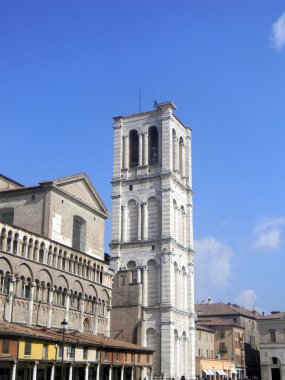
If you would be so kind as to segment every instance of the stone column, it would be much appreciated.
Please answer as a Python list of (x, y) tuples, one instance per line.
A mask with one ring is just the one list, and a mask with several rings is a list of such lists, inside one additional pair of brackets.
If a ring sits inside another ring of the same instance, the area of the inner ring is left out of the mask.
[(39, 362), (37, 361), (35, 361), (33, 369), (33, 373), (32, 380), (37, 380), (37, 367)]
[(109, 375), (108, 380), (112, 380), (112, 372), (113, 368), (112, 365), (110, 365), (109, 370)]
[(121, 373), (120, 380), (124, 380), (124, 366), (122, 366), (121, 369)]
[(95, 313), (95, 315), (93, 323), (93, 333), (96, 334), (97, 334), (98, 322), (98, 304), (96, 300)]
[(138, 206), (138, 230), (137, 237), (138, 235), (138, 240), (141, 240), (141, 228), (142, 230), (141, 225), (142, 217), (141, 208), (141, 204), (139, 201)]
[(87, 361), (85, 368), (85, 380), (88, 380), (89, 378), (89, 367), (90, 363), (88, 362)]
[(148, 238), (148, 206), (146, 202), (144, 203), (143, 204), (143, 240), (147, 240)]
[(148, 165), (149, 164), (148, 161), (148, 133), (146, 133), (148, 132), (144, 133), (144, 165)]
[(128, 136), (124, 136), (123, 139), (123, 169), (128, 169), (129, 165), (129, 138)]
[(71, 363), (69, 369), (69, 380), (72, 380), (73, 370), (73, 363)]
[(139, 160), (138, 166), (142, 166), (142, 155), (143, 141), (143, 137), (142, 133), (139, 133), (139, 157), (138, 156)]
[(80, 303), (80, 322), (79, 331), (82, 332), (84, 331), (84, 324), (83, 326), (84, 318), (84, 301), (85, 299), (83, 295), (79, 301)]
[(109, 338), (110, 334), (110, 318), (111, 308), (113, 308), (109, 305), (107, 305), (107, 332), (106, 336), (108, 336)]
[(148, 298), (147, 290), (148, 276), (147, 268), (146, 266), (142, 268), (142, 280), (143, 286), (142, 293), (142, 302), (143, 306), (147, 306)]
[(96, 380), (100, 380), (100, 363), (98, 363), (97, 366), (96, 376)]
[(51, 369), (51, 371), (50, 380), (54, 380), (55, 370), (55, 363), (53, 363)]
[(13, 362), (12, 373), (11, 380), (16, 380), (16, 376), (17, 362), (15, 361)]
[(141, 283), (141, 268), (139, 267), (137, 267), (137, 283)]
[(51, 288), (49, 294), (49, 299), (48, 314), (47, 327), (50, 328), (51, 328), (52, 324), (52, 313), (53, 297), (53, 288)]
[(177, 138), (176, 137), (173, 141), (173, 146), (174, 150), (173, 155), (174, 153), (174, 171), (180, 170), (179, 169), (179, 142)]
[(14, 293), (14, 286), (15, 280), (16, 280), (14, 276), (10, 275), (9, 277), (9, 281), (8, 296), (6, 299), (5, 315), (6, 321), (11, 322), (12, 322), (13, 303)]
[(27, 325), (30, 326), (32, 325), (33, 310), (34, 292), (34, 291), (36, 284), (37, 283), (33, 282), (31, 283), (30, 292), (30, 297), (28, 311), (28, 316)]
[(69, 322), (69, 317), (70, 301), (70, 291), (68, 291), (65, 296), (65, 312), (64, 319), (67, 321), (65, 322)]
[(122, 236), (122, 240), (123, 242), (127, 242), (127, 206), (122, 206), (122, 216), (123, 220), (122, 223), (123, 227)]

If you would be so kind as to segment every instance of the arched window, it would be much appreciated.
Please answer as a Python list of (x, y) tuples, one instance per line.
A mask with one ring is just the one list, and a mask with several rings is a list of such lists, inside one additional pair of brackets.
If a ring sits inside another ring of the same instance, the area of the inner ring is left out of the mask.
[(180, 244), (185, 245), (185, 241), (186, 223), (186, 217), (185, 210), (183, 206), (182, 205), (180, 210), (179, 231), (180, 231), (179, 242)]
[(158, 163), (158, 154), (159, 148), (158, 135), (158, 131), (156, 127), (153, 126), (149, 128), (149, 161), (150, 165), (154, 165)]
[(83, 219), (79, 216), (75, 215), (73, 218), (73, 228), (72, 247), (75, 249), (83, 252), (85, 251), (86, 231), (86, 223), (84, 219)]
[(133, 168), (138, 166), (139, 150), (139, 141), (138, 132), (135, 130), (131, 130), (129, 134), (129, 154), (130, 164), (130, 168)]
[(184, 142), (182, 137), (180, 137), (179, 142), (179, 169), (180, 173), (184, 175), (184, 170), (185, 160), (184, 153), (185, 155), (184, 146)]
[(178, 213), (176, 200), (173, 200), (172, 215), (172, 223), (173, 237), (176, 241), (177, 239), (177, 230), (178, 232), (177, 225), (177, 217)]
[(130, 200), (128, 203), (128, 240), (131, 241), (137, 240), (138, 234), (138, 208), (137, 204), (135, 200)]
[(157, 239), (159, 234), (159, 213), (158, 202), (156, 198), (152, 197), (148, 199), (148, 238), (151, 239)]
[(89, 318), (85, 318), (84, 322), (83, 323), (83, 331), (86, 332), (90, 332), (91, 330), (91, 324)]

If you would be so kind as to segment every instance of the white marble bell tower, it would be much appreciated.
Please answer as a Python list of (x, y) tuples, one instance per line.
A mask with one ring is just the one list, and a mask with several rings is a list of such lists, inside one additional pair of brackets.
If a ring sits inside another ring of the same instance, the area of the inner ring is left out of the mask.
[(155, 110), (114, 118), (114, 160), (112, 184), (113, 188), (111, 258), (111, 265), (115, 272), (113, 292), (112, 328), (116, 331), (125, 331), (123, 338), (147, 346), (156, 350), (154, 357), (154, 376), (163, 376), (180, 378), (183, 374), (186, 379), (195, 379), (195, 336), (194, 281), (191, 155), (191, 131), (174, 114), (175, 106), (172, 102), (156, 103)]

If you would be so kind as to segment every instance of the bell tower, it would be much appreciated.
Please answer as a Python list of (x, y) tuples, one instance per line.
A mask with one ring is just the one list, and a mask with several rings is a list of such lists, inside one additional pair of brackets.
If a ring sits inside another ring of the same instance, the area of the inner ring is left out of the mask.
[(192, 208), (191, 139), (191, 131), (174, 114), (176, 107), (172, 102), (157, 103), (154, 110), (126, 116), (114, 117), (114, 159), (112, 185), (112, 219), (111, 264), (115, 274), (111, 318), (111, 336), (146, 346), (155, 350), (154, 359), (154, 376), (178, 377), (185, 376), (186, 379), (195, 379), (195, 333), (193, 235)]

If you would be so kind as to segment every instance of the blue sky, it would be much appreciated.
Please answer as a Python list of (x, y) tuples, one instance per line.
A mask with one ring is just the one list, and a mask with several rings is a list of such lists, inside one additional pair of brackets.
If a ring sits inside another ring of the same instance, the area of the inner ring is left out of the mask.
[[(284, 276), (285, 261), (284, 255), (285, 217), (284, 203), (285, 185), (284, 174), (285, 108), (284, 104), (285, 80), (285, 4), (280, 1), (241, 0), (129, 1), (72, 1), (14, 1), (0, 2), (0, 88), (1, 172), (26, 185), (35, 184), (44, 179), (54, 178), (86, 171), (111, 211), (112, 148), (113, 144), (112, 117), (139, 111), (138, 92), (141, 88), (142, 110), (152, 109), (153, 101), (173, 100), (177, 106), (177, 116), (193, 129), (193, 184), (195, 193), (194, 226), (196, 245), (196, 300), (201, 301), (210, 298), (216, 301), (234, 302), (266, 312), (285, 309)], [(106, 250), (110, 239), (110, 220), (107, 225)]]

